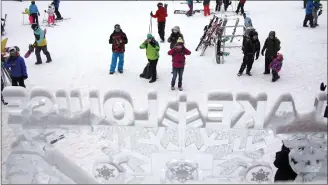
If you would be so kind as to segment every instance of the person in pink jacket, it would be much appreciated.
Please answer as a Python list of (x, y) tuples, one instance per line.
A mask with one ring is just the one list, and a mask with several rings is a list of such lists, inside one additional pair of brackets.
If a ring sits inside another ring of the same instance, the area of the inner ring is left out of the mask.
[(168, 50), (168, 55), (172, 55), (173, 76), (172, 78), (171, 85), (171, 90), (175, 90), (175, 83), (177, 76), (178, 75), (179, 75), (178, 82), (178, 87), (181, 92), (183, 90), (182, 85), (182, 78), (184, 70), (185, 62), (185, 55), (189, 55), (192, 53), (186, 48), (185, 47), (183, 41), (181, 38), (179, 38), (174, 48), (169, 51)]

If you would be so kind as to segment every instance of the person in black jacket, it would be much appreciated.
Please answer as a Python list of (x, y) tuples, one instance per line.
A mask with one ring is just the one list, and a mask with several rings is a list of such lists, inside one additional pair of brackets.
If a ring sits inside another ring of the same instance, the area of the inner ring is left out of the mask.
[(298, 175), (294, 172), (289, 163), (289, 156), (290, 150), (291, 149), (287, 148), (283, 143), (281, 151), (277, 152), (276, 154), (276, 158), (274, 162), (275, 167), (279, 168), (278, 169), (276, 173), (274, 178), (274, 182), (281, 181), (294, 181), (297, 176)]
[(265, 69), (263, 74), (270, 74), (270, 68), (269, 66), (273, 59), (273, 57), (275, 57), (280, 49), (281, 49), (280, 42), (280, 41), (276, 36), (276, 35), (275, 31), (270, 31), (269, 34), (268, 38), (266, 39), (261, 52), (261, 55), (264, 56), (264, 51), (265, 53)]
[(183, 35), (180, 30), (180, 27), (178, 26), (176, 26), (172, 28), (172, 32), (168, 39), (168, 41), (170, 44), (170, 49), (174, 48), (174, 47), (176, 44), (179, 37), (181, 37), (184, 42), (184, 40)]
[(259, 56), (260, 50), (260, 42), (258, 39), (258, 33), (255, 31), (251, 31), (248, 36), (250, 37), (244, 37), (242, 49), (244, 55), (243, 60), (243, 62), (237, 75), (240, 76), (241, 76), (245, 68), (247, 67), (246, 72), (247, 75), (252, 76), (251, 71), (254, 60), (254, 56), (256, 61), (257, 60)]

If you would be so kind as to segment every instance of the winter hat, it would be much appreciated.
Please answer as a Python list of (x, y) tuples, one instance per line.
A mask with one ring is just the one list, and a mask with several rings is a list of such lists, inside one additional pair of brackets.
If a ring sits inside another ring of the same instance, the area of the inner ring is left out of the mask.
[(277, 56), (276, 56), (278, 60), (282, 61), (283, 59), (283, 55), (281, 53), (277, 53)]
[(38, 24), (34, 23), (31, 25), (31, 27), (34, 31), (38, 29), (39, 28)]
[(34, 4), (35, 4), (35, 0), (32, 0), (31, 3)]
[(178, 26), (174, 26), (172, 29), (172, 31), (176, 30), (176, 31), (180, 32), (180, 27)]
[(121, 28), (119, 24), (115, 24), (114, 29), (121, 29)]
[(147, 34), (147, 39), (152, 39), (153, 38), (152, 34), (148, 33), (150, 34)]
[(181, 37), (179, 37), (177, 41), (177, 44), (183, 44), (184, 43)]
[(157, 5), (158, 7), (162, 7), (163, 5), (162, 1), (161, 3), (160, 1)]
[(275, 31), (270, 31), (269, 34), (269, 38), (271, 36), (275, 37)]

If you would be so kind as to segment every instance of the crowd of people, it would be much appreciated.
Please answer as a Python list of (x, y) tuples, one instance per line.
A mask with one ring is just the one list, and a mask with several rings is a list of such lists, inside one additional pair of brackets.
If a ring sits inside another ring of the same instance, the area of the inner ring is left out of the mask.
[[(242, 46), (243, 58), (241, 66), (238, 73), (238, 77), (242, 75), (245, 69), (247, 75), (252, 76), (251, 71), (254, 60), (258, 59), (260, 54), (265, 57), (265, 66), (263, 74), (272, 74), (272, 82), (277, 81), (280, 77), (278, 74), (282, 67), (283, 55), (279, 53), (281, 42), (277, 37), (275, 31), (271, 31), (265, 41), (261, 51), (261, 45), (258, 39), (258, 34), (253, 27), (252, 20), (244, 13), (244, 7), (246, 0), (239, 0), (238, 6), (235, 12), (238, 14), (240, 10), (244, 18), (244, 36)], [(170, 49), (167, 54), (172, 56), (172, 72), (171, 89), (174, 90), (176, 78), (178, 77), (178, 89), (182, 90), (182, 83), (184, 68), (186, 60), (186, 56), (192, 53), (184, 46), (184, 37), (178, 25), (171, 29), (171, 33), (167, 40), (170, 44)], [(109, 42), (112, 46), (112, 59), (109, 71), (110, 76), (114, 74), (116, 70), (120, 73), (123, 73), (124, 65), (124, 61), (125, 45), (129, 43), (127, 36), (123, 31), (120, 25), (116, 24), (113, 32), (110, 36)], [(31, 18), (32, 23), (31, 27), (33, 31), (35, 39), (33, 46), (37, 60), (35, 64), (42, 64), (42, 60), (40, 54), (42, 50), (47, 59), (46, 63), (52, 62), (51, 55), (47, 48), (46, 32), (40, 28), (38, 17), (40, 14), (39, 10), (34, 0), (32, 0), (28, 11)], [(9, 56), (6, 60), (2, 55), (2, 60), (4, 63), (4, 67), (10, 71), (12, 81), (12, 85), (25, 87), (24, 80), (28, 78), (24, 59), (20, 56), (18, 47), (12, 47), (8, 49)], [(157, 65), (159, 57), (160, 46), (152, 34), (148, 34), (146, 40), (140, 45), (140, 49), (145, 49), (148, 63), (144, 70), (139, 76), (143, 78), (150, 79), (149, 83), (154, 83), (157, 79)], [(165, 30), (166, 20), (168, 13), (162, 2), (157, 4), (158, 9), (154, 15), (151, 11), (150, 16), (157, 19), (158, 27), (158, 33), (161, 43), (165, 42)], [(306, 15), (303, 26), (306, 26), (306, 22), (310, 20), (310, 27), (318, 26), (317, 17), (314, 13), (317, 15), (319, 8), (321, 7), (320, 0), (307, 0), (305, 9)], [(45, 11), (48, 15), (48, 24), (54, 24), (54, 20), (63, 20), (59, 11), (59, 0), (54, 0)], [(225, 12), (231, 3), (231, 0), (216, 0), (215, 10), (220, 11), (223, 2)], [(210, 0), (203, 0), (204, 10), (204, 16), (210, 15), (209, 8)], [(187, 0), (190, 10), (189, 14), (193, 8), (193, 0)]]

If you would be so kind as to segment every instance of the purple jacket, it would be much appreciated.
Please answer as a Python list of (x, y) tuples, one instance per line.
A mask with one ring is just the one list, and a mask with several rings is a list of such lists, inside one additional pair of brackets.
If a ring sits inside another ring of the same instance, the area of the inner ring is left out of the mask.
[(282, 61), (281, 61), (276, 58), (274, 59), (273, 60), (270, 64), (270, 68), (275, 71), (278, 72), (281, 70), (282, 65)]

